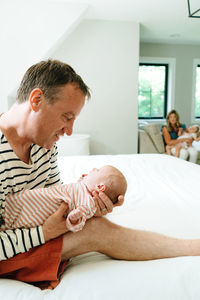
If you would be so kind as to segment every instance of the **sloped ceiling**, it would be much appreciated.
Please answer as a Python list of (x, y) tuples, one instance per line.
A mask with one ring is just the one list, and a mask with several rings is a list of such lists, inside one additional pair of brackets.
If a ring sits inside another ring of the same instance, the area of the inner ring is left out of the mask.
[[(73, 3), (89, 3), (89, 8), (86, 15), (86, 18), (93, 19), (122, 20), (134, 21), (140, 23), (141, 27), (141, 32), (140, 37), (141, 41), (149, 42), (168, 43), (191, 44), (200, 45), (200, 18), (188, 18), (188, 0), (114, 0), (73, 0)], [(200, 8), (200, 0), (189, 0), (192, 13)], [(70, 2), (70, 0), (62, 0), (66, 2)], [(200, 16), (200, 11), (196, 14)]]
[[(1, 66), (0, 70), (1, 90), (1, 95), (2, 99), (6, 98), (18, 84), (27, 68), (34, 63), (44, 58), (49, 57), (52, 52), (80, 22), (84, 16), (88, 6), (85, 4), (70, 3), (54, 1), (40, 0), (4, 0), (0, 2), (0, 37), (1, 45), (0, 52)], [(1, 101), (1, 105), (6, 102), (5, 101)]]

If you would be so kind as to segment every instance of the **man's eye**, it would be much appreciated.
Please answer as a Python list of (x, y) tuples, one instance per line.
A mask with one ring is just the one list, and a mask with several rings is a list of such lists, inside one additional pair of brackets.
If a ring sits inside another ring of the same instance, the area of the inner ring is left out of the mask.
[(73, 117), (69, 117), (65, 116), (64, 117), (65, 122), (69, 122), (72, 118)]

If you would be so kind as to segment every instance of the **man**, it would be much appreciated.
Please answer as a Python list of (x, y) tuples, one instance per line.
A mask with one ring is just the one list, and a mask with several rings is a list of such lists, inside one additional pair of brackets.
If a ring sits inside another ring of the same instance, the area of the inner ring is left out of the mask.
[[(56, 160), (57, 154), (55, 143), (63, 134), (72, 135), (74, 121), (84, 106), (85, 98), (90, 96), (88, 87), (69, 65), (55, 60), (47, 60), (32, 66), (26, 72), (18, 90), (16, 102), (7, 113), (2, 114), (0, 118), (0, 134), (1, 138), (0, 149), (0, 176), (1, 180), (0, 193), (1, 214), (5, 206), (5, 199), (7, 194), (30, 188), (45, 187), (56, 184), (60, 181)], [(76, 233), (66, 232), (65, 216), (67, 211), (67, 204), (62, 204), (56, 213), (49, 217), (43, 225), (36, 228), (26, 229), (19, 229), (11, 231), (0, 232), (0, 277), (17, 279), (28, 282), (42, 282), (47, 281), (47, 286), (56, 287), (59, 277), (70, 258), (83, 253), (94, 251), (100, 252), (117, 259), (134, 260), (141, 260), (188, 255), (199, 255), (200, 240), (181, 240), (167, 237), (153, 233), (128, 229), (114, 224), (103, 218), (93, 218), (87, 222), (82, 231)], [(113, 210), (112, 201), (102, 192), (93, 195), (98, 207), (97, 215), (101, 216)], [(119, 196), (118, 206), (123, 203), (123, 197)]]

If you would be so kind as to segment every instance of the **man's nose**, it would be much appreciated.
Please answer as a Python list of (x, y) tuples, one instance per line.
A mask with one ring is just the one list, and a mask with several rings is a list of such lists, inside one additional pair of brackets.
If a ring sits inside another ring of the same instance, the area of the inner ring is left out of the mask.
[(68, 128), (70, 127), (65, 127), (63, 131), (65, 132), (63, 133), (69, 136), (73, 133), (71, 132), (73, 132), (72, 127)]
[(67, 134), (69, 137), (71, 135), (73, 131), (73, 127), (74, 121), (69, 123), (68, 122), (67, 126), (65, 126), (63, 130), (65, 134)]

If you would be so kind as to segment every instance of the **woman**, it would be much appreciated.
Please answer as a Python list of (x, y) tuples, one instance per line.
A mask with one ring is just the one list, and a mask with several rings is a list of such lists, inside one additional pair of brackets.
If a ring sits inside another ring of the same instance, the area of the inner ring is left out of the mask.
[(189, 161), (195, 163), (196, 163), (198, 154), (196, 149), (192, 147), (192, 145), (193, 139), (189, 138), (177, 139), (178, 137), (178, 132), (180, 132), (180, 129), (185, 130), (186, 126), (185, 125), (180, 123), (179, 120), (179, 116), (176, 110), (171, 110), (168, 114), (166, 118), (167, 126), (162, 126), (162, 130), (165, 146), (172, 146), (171, 151), (172, 155), (176, 155), (176, 150), (175, 146), (180, 143), (185, 141), (188, 145), (188, 149), (185, 149), (181, 148), (180, 151), (180, 155), (179, 157), (185, 160), (189, 157)]

